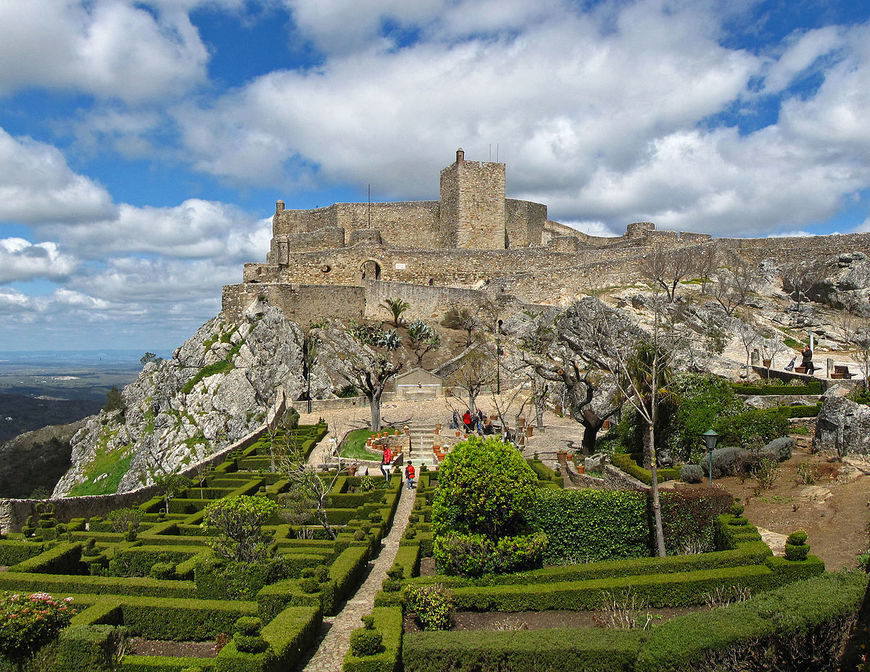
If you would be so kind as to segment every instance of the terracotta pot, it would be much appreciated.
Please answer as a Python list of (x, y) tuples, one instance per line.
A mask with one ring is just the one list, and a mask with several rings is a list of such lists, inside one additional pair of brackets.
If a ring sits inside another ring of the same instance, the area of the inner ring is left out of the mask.
[(585, 470), (585, 465), (583, 464), (578, 464), (577, 466), (577, 470), (578, 474), (584, 474)]

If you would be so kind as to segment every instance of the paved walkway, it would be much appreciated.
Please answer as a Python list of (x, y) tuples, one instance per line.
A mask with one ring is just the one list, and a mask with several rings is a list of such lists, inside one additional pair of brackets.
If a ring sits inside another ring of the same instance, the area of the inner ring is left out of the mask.
[(376, 593), (380, 590), (388, 570), (392, 567), (414, 503), (415, 490), (407, 490), (403, 483), (400, 499), (391, 530), (383, 541), (381, 552), (369, 565), (371, 569), (366, 579), (357, 591), (348, 601), (340, 613), (333, 617), (324, 617), (324, 625), (329, 629), (318, 643), (316, 652), (303, 668), (304, 672), (340, 672), (344, 657), (349, 648), (350, 632), (362, 626), (360, 618), (372, 612)]

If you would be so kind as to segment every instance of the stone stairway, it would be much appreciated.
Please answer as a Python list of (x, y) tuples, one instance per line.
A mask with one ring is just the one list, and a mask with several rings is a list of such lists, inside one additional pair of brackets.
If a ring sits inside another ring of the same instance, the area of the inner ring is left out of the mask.
[(428, 467), (434, 467), (437, 463), (432, 449), (435, 436), (433, 425), (420, 425), (410, 424), (411, 449), (407, 460), (411, 460), (416, 467), (424, 464)]

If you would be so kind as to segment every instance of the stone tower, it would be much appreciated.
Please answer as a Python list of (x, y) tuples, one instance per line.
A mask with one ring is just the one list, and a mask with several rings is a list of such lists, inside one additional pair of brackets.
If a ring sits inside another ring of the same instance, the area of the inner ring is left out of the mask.
[(506, 249), (505, 174), (505, 163), (464, 161), (464, 152), (461, 148), (456, 151), (456, 162), (441, 171), (440, 182), (441, 229), (448, 233), (458, 248), (483, 249)]

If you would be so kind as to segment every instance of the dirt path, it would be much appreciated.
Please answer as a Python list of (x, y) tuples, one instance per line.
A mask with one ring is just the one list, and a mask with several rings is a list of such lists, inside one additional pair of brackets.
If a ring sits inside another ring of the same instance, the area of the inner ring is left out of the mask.
[(381, 552), (370, 565), (371, 569), (366, 579), (354, 595), (349, 599), (340, 613), (333, 617), (324, 618), (326, 633), (319, 642), (317, 650), (303, 668), (304, 672), (340, 672), (344, 657), (349, 647), (350, 632), (362, 626), (360, 618), (365, 615), (371, 613), (376, 593), (380, 590), (388, 570), (392, 567), (414, 503), (415, 490), (407, 490), (402, 486), (401, 496), (390, 532), (384, 540)]

